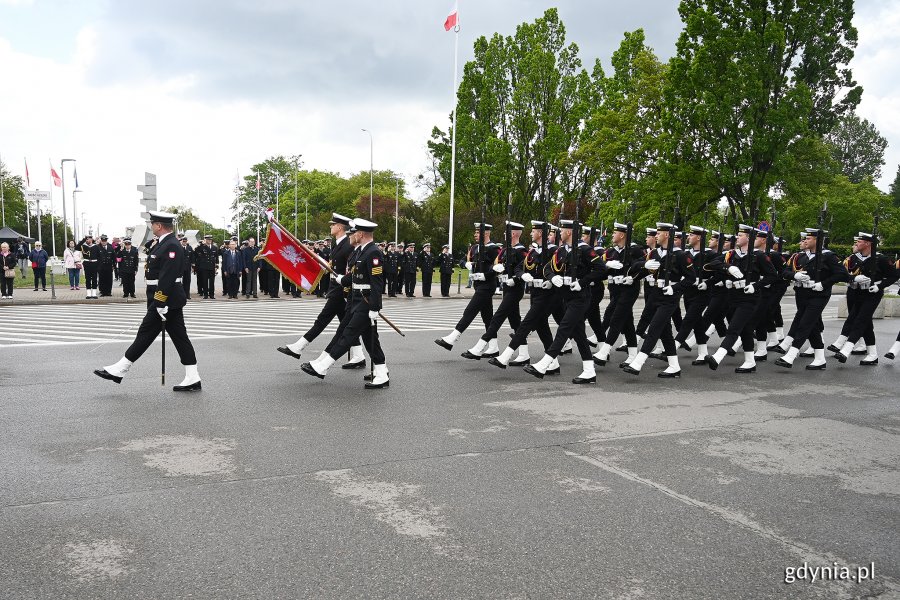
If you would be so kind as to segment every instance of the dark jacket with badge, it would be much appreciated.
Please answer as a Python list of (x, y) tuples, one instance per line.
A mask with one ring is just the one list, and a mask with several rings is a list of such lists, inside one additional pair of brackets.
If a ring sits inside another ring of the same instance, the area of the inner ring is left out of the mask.
[[(333, 271), (343, 277), (347, 272), (349, 259), (353, 249), (350, 241), (349, 236), (345, 236), (330, 252), (329, 259), (329, 263)], [(326, 294), (326, 298), (339, 298), (343, 297), (343, 287), (336, 285), (329, 285)]]
[(157, 281), (156, 285), (147, 285), (148, 292), (147, 297), (148, 307), (155, 308), (169, 307), (178, 309), (184, 307), (186, 303), (186, 295), (182, 282), (175, 282), (181, 277), (186, 267), (187, 261), (184, 251), (175, 235), (170, 233), (164, 236), (150, 251), (147, 261), (147, 281)]
[(195, 268), (202, 270), (214, 270), (218, 267), (219, 253), (218, 247), (214, 244), (208, 245), (202, 242), (194, 251), (193, 259)]
[(384, 256), (376, 243), (370, 242), (363, 247), (354, 251), (350, 264), (350, 273), (341, 278), (341, 287), (352, 287), (352, 306), (354, 310), (380, 311), (382, 307), (382, 296), (384, 289)]
[(129, 249), (124, 246), (116, 252), (116, 257), (119, 261), (119, 272), (125, 274), (136, 274), (139, 264), (139, 253), (136, 247), (131, 246)]
[(101, 243), (94, 247), (93, 252), (96, 255), (98, 268), (102, 271), (111, 271), (115, 263), (116, 253), (116, 249), (110, 244), (106, 244), (105, 246)]

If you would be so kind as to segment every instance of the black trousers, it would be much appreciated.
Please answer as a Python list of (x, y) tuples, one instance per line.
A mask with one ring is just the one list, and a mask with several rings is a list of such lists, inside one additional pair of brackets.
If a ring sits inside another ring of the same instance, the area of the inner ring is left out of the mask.
[(126, 272), (120, 271), (120, 278), (122, 283), (123, 295), (127, 296), (135, 294), (135, 280), (136, 274), (132, 272)]
[(244, 294), (256, 296), (257, 294), (257, 268), (249, 267), (249, 272), (244, 275), (246, 282), (244, 289)]
[(636, 333), (642, 337), (646, 336), (646, 330), (655, 312), (655, 307), (653, 304), (655, 300), (655, 291), (657, 288), (649, 286), (649, 284), (644, 284), (644, 307), (638, 321), (636, 328)]
[(404, 274), (402, 271), (398, 271), (394, 277), (395, 289), (395, 295), (403, 293), (404, 281)]
[(476, 315), (480, 314), (485, 327), (489, 327), (493, 314), (493, 309), (492, 300), (495, 284), (495, 279), (485, 282), (475, 282), (475, 293), (465, 308), (462, 316), (455, 328), (457, 331), (464, 332), (472, 322)]
[(703, 344), (707, 343), (708, 337), (705, 333), (707, 327), (703, 327), (703, 313), (709, 305), (709, 294), (700, 290), (684, 293), (685, 312), (676, 336), (675, 341), (680, 343), (686, 341), (693, 332), (698, 343)]
[(430, 297), (431, 293), (431, 289), (433, 280), (433, 272), (425, 270), (422, 273), (422, 293), (423, 297)]
[(240, 278), (240, 273), (236, 273), (232, 274), (224, 274), (225, 287), (225, 291), (227, 295), (231, 298), (236, 298), (239, 290)]
[(279, 298), (279, 290), (281, 275), (279, 271), (273, 270), (267, 272), (267, 287), (270, 297), (275, 298)]
[(877, 293), (871, 293), (867, 290), (847, 289), (848, 316), (842, 328), (841, 334), (847, 337), (847, 341), (855, 343), (863, 337), (867, 346), (875, 345), (875, 337), (873, 323), (873, 315), (883, 297), (882, 289)]
[(226, 275), (224, 271), (221, 272), (222, 292), (223, 297), (227, 294), (226, 283)]
[(197, 269), (197, 283), (198, 293), (204, 297), (211, 298), (215, 297), (215, 271), (212, 269)]
[(605, 289), (603, 283), (598, 281), (594, 285), (590, 287), (590, 298), (586, 313), (587, 321), (591, 328), (595, 337), (599, 340), (604, 338), (605, 330), (603, 326), (603, 321), (600, 313), (599, 306), (605, 294)]
[(416, 272), (405, 272), (404, 277), (405, 295), (408, 297), (413, 297), (414, 295), (416, 284)]
[(39, 286), (38, 283), (40, 280), (42, 289), (46, 289), (46, 267), (33, 267), (34, 285), (34, 289), (37, 290)]
[(514, 350), (526, 343), (528, 335), (533, 331), (537, 333), (546, 352), (553, 343), (553, 337), (548, 323), (554, 304), (562, 302), (557, 298), (556, 290), (532, 289), (530, 296), (530, 307), (510, 341), (509, 348)]
[(336, 334), (335, 339), (325, 351), (335, 360), (350, 350), (350, 346), (358, 345), (360, 338), (374, 365), (375, 364), (385, 364), (385, 357), (377, 331), (377, 324), (373, 326), (368, 316), (368, 304), (357, 296), (351, 310), (347, 314), (342, 326)]
[(0, 296), (7, 296), (12, 297), (13, 293), (15, 277), (10, 278), (0, 275)]
[(606, 333), (606, 344), (614, 345), (620, 334), (624, 334), (628, 347), (637, 347), (637, 340), (633, 312), (635, 303), (640, 291), (639, 285), (616, 285), (610, 286), (610, 303), (606, 310), (609, 315), (607, 320), (608, 326)]
[(714, 325), (717, 333), (723, 339), (727, 332), (727, 326), (725, 322), (725, 318), (729, 307), (727, 291), (718, 289), (714, 291), (710, 291), (708, 307), (704, 312), (702, 325), (701, 326), (704, 332), (708, 329), (710, 325)]
[[(190, 269), (188, 269), (183, 272), (182, 277), (182, 284), (184, 292), (185, 292), (186, 298), (191, 299), (191, 285), (192, 273)], [(123, 275), (123, 282), (124, 280), (124, 273)]]
[(520, 312), (520, 302), (524, 294), (524, 284), (518, 281), (515, 286), (509, 287), (504, 285), (504, 290), (502, 300), (496, 311), (494, 313), (490, 323), (481, 339), (487, 341), (496, 338), (499, 331), (504, 321), (508, 320), (511, 328), (515, 331), (520, 327), (522, 319)]
[(336, 317), (340, 323), (344, 319), (347, 307), (347, 303), (342, 294), (341, 296), (328, 297), (324, 306), (315, 320), (313, 324), (303, 336), (309, 342), (313, 342)]
[(104, 268), (102, 267), (98, 269), (98, 287), (100, 296), (111, 296), (113, 281), (113, 274), (112, 267)]
[(676, 355), (676, 347), (672, 330), (673, 315), (679, 307), (680, 295), (662, 296), (662, 290), (651, 292), (651, 294), (657, 296), (652, 303), (654, 309), (649, 321), (640, 351), (649, 355), (656, 346), (657, 341), (662, 341), (666, 356)]
[(823, 327), (821, 316), (830, 299), (829, 295), (816, 296), (804, 295), (802, 301), (798, 301), (798, 311), (792, 324), (793, 331), (794, 329), (792, 346), (799, 349), (808, 340), (812, 349), (820, 349), (824, 348), (821, 334)]
[(166, 319), (164, 323), (156, 309), (152, 307), (152, 297), (155, 292), (155, 286), (149, 286), (148, 291), (148, 309), (141, 323), (134, 341), (125, 353), (125, 358), (132, 362), (137, 361), (145, 352), (159, 335), (164, 327), (176, 350), (183, 365), (197, 365), (195, 352), (186, 330), (182, 308), (170, 308), (166, 315)]
[(771, 320), (774, 304), (780, 304), (781, 296), (778, 291), (770, 288), (768, 290), (763, 289), (754, 319), (755, 323), (755, 339), (758, 341), (767, 341), (768, 331), (774, 331), (775, 327)]
[(98, 270), (96, 263), (83, 262), (85, 281), (85, 288), (89, 290), (97, 288)]
[(722, 342), (721, 347), (729, 350), (733, 349), (738, 339), (742, 341), (742, 348), (746, 353), (755, 350), (755, 329), (756, 325), (754, 318), (759, 315), (757, 311), (759, 300), (759, 296), (743, 294), (743, 289), (727, 294), (728, 306), (734, 310), (729, 317), (727, 330)]
[(441, 297), (449, 297), (451, 283), (452, 277), (452, 273), (441, 273), (440, 277)]
[(583, 361), (592, 360), (590, 347), (585, 331), (585, 316), (590, 300), (590, 289), (583, 289), (577, 292), (572, 291), (567, 288), (559, 292), (565, 303), (565, 311), (559, 324), (553, 342), (545, 353), (553, 358), (557, 358), (566, 342), (570, 339), (574, 340), (578, 348), (580, 356)]

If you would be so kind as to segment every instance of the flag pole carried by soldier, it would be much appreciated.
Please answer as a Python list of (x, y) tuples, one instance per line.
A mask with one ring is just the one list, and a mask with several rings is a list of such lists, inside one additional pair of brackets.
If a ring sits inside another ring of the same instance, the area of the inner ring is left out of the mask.
[(100, 377), (119, 384), (131, 367), (144, 353), (163, 330), (168, 333), (185, 368), (185, 377), (181, 383), (173, 387), (173, 391), (199, 391), (202, 387), (197, 365), (196, 355), (186, 330), (183, 311), (186, 300), (181, 278), (186, 259), (184, 251), (173, 233), (174, 214), (153, 211), (149, 211), (151, 228), (158, 241), (148, 257), (147, 282), (147, 311), (140, 325), (135, 340), (118, 362), (93, 372)]

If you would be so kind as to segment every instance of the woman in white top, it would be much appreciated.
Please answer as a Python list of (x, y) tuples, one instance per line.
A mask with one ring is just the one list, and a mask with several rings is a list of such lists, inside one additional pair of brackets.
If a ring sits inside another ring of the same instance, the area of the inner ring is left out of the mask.
[(76, 249), (76, 245), (74, 240), (69, 240), (68, 246), (64, 251), (64, 265), (68, 273), (70, 285), (70, 290), (80, 290), (80, 273), (82, 265), (82, 261), (83, 257), (81, 252)]

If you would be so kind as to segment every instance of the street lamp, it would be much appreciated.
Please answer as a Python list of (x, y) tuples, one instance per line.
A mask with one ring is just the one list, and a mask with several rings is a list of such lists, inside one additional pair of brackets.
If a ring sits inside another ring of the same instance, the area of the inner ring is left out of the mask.
[(80, 189), (74, 189), (73, 192), (73, 238), (78, 240), (78, 221), (77, 216), (78, 214), (77, 209), (76, 194), (84, 191)]
[(64, 245), (67, 246), (67, 213), (66, 208), (65, 185), (65, 172), (64, 167), (66, 162), (76, 162), (76, 159), (61, 159), (61, 172), (62, 188), (63, 204), (62, 208), (63, 212), (63, 231)]
[(371, 221), (373, 217), (373, 138), (372, 133), (368, 130), (362, 127), (362, 131), (368, 133), (370, 140), (370, 216)]
[(85, 229), (85, 220), (84, 218), (86, 214), (86, 212), (82, 212), (81, 215), (81, 226), (80, 230), (83, 236)]

